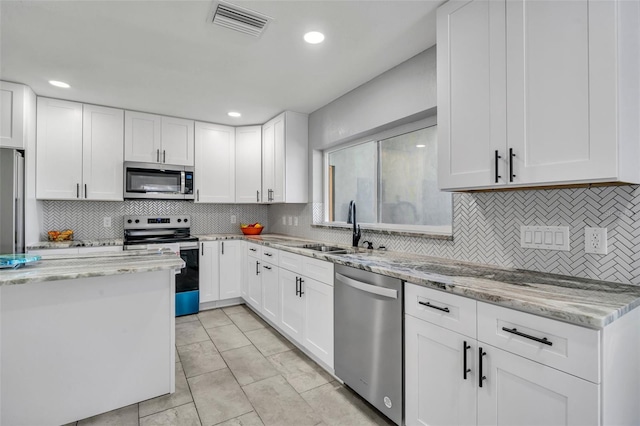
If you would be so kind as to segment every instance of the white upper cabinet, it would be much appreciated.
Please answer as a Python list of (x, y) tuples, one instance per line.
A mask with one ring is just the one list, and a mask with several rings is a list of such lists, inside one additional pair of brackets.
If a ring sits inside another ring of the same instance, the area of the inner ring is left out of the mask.
[(306, 203), (308, 198), (308, 115), (288, 111), (281, 114), (263, 125), (262, 130), (262, 188), (261, 201), (267, 203)]
[(261, 126), (247, 126), (235, 128), (236, 134), (235, 140), (236, 142), (235, 172), (236, 184), (236, 203), (259, 203), (261, 199), (260, 195), (262, 187), (262, 130)]
[(461, 190), (616, 182), (640, 183), (640, 130), (636, 124), (640, 110), (638, 96), (629, 96), (629, 91), (639, 86), (640, 64), (637, 53), (637, 40), (640, 35), (640, 7), (637, 2), (581, 0), (571, 1), (526, 1), (450, 0), (438, 9), (438, 52), (439, 186), (446, 190)]
[(139, 112), (125, 111), (125, 160), (142, 162), (194, 166), (194, 121)]
[(122, 168), (123, 156), (123, 110), (39, 97), (37, 103), (37, 150), (36, 194), (38, 199), (61, 199), (66, 200), (81, 199), (104, 200), (123, 200), (123, 172)]
[(195, 174), (196, 178), (195, 183), (195, 202), (206, 203), (235, 203), (235, 139), (236, 133), (233, 127), (219, 125), (207, 123), (195, 122)]
[(82, 169), (83, 195), (85, 199), (100, 200), (123, 200), (123, 148), (124, 114), (123, 110), (91, 105), (83, 105), (83, 120)]
[(26, 120), (25, 119), (27, 115), (25, 109), (27, 106), (26, 98), (30, 89), (24, 85), (0, 81), (0, 147), (5, 148), (25, 149), (25, 144), (24, 140)]

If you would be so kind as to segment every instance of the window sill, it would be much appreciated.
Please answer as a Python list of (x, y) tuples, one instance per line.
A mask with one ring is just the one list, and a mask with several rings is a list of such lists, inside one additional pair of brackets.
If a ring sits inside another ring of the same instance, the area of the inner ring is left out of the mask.
[[(453, 241), (453, 235), (449, 233), (442, 233), (430, 231), (408, 230), (404, 230), (388, 228), (381, 228), (367, 227), (367, 225), (360, 225), (363, 232), (394, 236), (399, 236), (418, 237), (441, 240)], [(331, 229), (352, 230), (352, 225), (348, 224), (330, 223), (324, 222), (310, 225), (312, 228)]]

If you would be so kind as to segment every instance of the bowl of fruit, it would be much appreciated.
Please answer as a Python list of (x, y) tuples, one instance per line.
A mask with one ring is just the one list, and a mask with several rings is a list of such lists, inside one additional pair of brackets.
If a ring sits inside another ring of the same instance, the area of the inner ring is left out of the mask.
[(257, 223), (249, 224), (242, 224), (241, 223), (240, 228), (244, 235), (259, 235), (262, 231), (264, 228), (264, 226), (258, 222)]

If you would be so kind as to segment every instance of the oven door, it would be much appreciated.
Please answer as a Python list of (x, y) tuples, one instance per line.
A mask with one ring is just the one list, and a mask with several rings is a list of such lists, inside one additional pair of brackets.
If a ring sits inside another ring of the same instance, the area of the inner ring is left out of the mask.
[(185, 170), (185, 166), (176, 166), (147, 163), (139, 163), (125, 162), (124, 183), (124, 198), (178, 199), (185, 199), (186, 183)]
[(176, 286), (176, 316), (195, 314), (199, 312), (199, 250), (196, 242), (193, 246), (185, 247), (181, 247), (180, 252), (180, 257), (185, 261), (185, 266), (175, 278)]

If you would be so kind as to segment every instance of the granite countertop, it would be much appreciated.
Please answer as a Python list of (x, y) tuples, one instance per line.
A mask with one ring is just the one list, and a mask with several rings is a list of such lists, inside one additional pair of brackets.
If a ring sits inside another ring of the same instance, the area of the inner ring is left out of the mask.
[[(330, 243), (324, 243), (343, 247), (350, 252), (346, 254), (328, 254), (302, 248), (304, 244), (318, 242), (283, 235), (265, 234), (267, 235), (245, 237), (241, 235), (234, 236), (252, 242), (295, 253), (398, 278), (405, 281), (490, 303), (598, 330), (640, 305), (640, 286), (500, 267), (389, 251), (369, 250)], [(203, 236), (202, 240), (226, 239), (228, 236)]]
[(0, 269), (0, 286), (60, 280), (124, 274), (166, 270), (178, 270), (184, 267), (185, 263), (182, 259), (170, 250), (137, 250), (131, 251), (97, 253), (74, 255), (43, 255), (41, 260), (15, 269)]
[(118, 246), (123, 246), (123, 238), (117, 238), (115, 239), (97, 239), (77, 240), (56, 242), (50, 241), (42, 241), (30, 244), (26, 248), (27, 250), (44, 249), (69, 248), (82, 247)]

